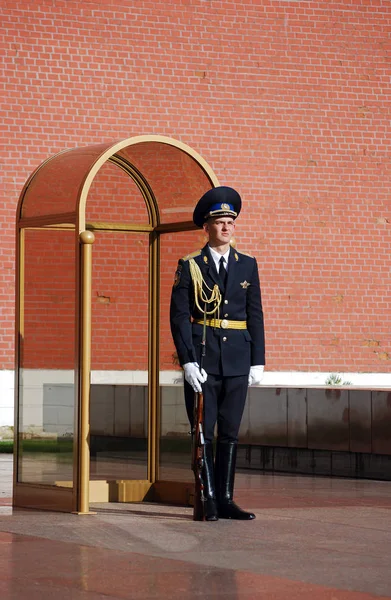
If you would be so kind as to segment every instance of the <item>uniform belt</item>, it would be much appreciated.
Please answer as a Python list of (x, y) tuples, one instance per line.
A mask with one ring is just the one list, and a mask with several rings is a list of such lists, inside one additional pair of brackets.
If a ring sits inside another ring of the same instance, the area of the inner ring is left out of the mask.
[[(242, 330), (247, 329), (247, 321), (241, 321), (222, 319), (206, 319), (206, 325), (212, 327), (226, 329), (231, 329)], [(203, 325), (205, 321), (202, 319), (196, 319), (192, 322)]]

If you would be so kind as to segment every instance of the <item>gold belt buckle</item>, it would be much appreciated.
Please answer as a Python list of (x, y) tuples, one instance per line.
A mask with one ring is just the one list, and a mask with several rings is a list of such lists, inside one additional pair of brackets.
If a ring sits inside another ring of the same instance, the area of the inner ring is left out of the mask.
[(225, 329), (228, 328), (229, 323), (228, 320), (224, 319), (223, 319), (220, 324), (221, 328)]

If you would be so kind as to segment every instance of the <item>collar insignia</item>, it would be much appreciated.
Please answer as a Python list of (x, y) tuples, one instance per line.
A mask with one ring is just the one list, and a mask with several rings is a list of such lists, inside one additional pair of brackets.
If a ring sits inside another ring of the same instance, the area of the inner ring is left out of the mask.
[(247, 289), (251, 284), (245, 280), (245, 281), (240, 283), (240, 285), (241, 285), (243, 289)]
[(205, 254), (203, 258), (203, 259), (206, 264), (208, 264), (208, 258)]
[(235, 252), (234, 256), (236, 261), (240, 260), (239, 259), (238, 254)]

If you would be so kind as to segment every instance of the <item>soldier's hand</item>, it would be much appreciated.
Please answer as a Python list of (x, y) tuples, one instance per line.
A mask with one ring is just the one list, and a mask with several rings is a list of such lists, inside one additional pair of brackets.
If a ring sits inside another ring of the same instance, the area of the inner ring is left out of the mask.
[(186, 380), (191, 386), (195, 392), (202, 392), (201, 384), (207, 380), (207, 374), (204, 369), (200, 369), (199, 364), (195, 362), (193, 363), (187, 363), (183, 365), (184, 372), (184, 376)]
[(258, 365), (256, 366), (251, 366), (248, 381), (248, 386), (260, 384), (262, 380), (264, 375), (264, 366), (262, 365)]

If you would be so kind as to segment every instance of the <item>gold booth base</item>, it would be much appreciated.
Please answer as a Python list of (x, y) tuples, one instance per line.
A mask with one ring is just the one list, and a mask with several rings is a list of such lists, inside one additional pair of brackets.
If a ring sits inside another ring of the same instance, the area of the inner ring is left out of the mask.
[[(194, 498), (194, 484), (190, 482), (164, 481), (158, 481), (153, 484), (144, 480), (98, 480), (89, 482), (89, 503), (108, 503), (112, 502), (125, 503), (151, 502), (184, 506), (193, 506)], [(73, 485), (71, 481), (58, 481), (52, 486), (17, 483), (14, 490), (13, 506), (21, 508), (33, 508), (45, 510), (51, 510), (76, 514), (93, 514), (93, 511), (83, 512), (74, 511), (73, 500)]]

